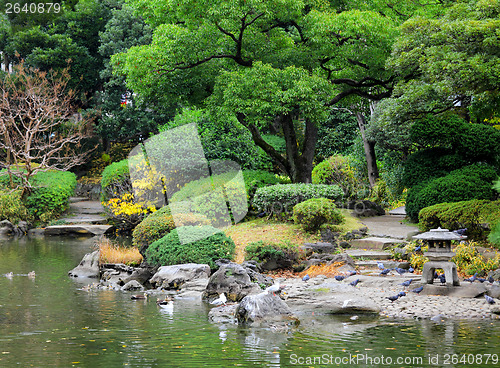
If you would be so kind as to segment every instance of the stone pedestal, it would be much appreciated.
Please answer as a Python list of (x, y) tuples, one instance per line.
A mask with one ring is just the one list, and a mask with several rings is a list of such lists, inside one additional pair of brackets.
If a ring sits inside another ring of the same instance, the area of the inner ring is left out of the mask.
[(429, 261), (424, 264), (423, 268), (422, 277), (422, 282), (429, 284), (433, 284), (434, 280), (434, 273), (436, 269), (443, 269), (445, 274), (446, 284), (450, 286), (458, 286), (460, 285), (457, 272), (457, 266), (453, 262), (443, 261)]

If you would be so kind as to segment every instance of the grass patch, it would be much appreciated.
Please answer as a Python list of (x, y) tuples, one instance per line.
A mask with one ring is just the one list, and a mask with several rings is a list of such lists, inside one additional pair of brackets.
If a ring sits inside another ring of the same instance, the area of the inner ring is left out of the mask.
[(284, 241), (288, 241), (293, 244), (297, 244), (301, 245), (306, 242), (315, 242), (319, 241), (319, 234), (310, 234), (304, 231), (301, 226), (290, 223), (276, 222), (263, 219), (257, 219), (240, 223), (228, 228), (225, 233), (232, 238), (236, 245), (235, 262), (242, 263), (245, 257), (245, 247), (251, 243), (261, 241), (265, 243), (281, 243)]
[[(226, 229), (225, 233), (232, 238), (236, 245), (235, 262), (242, 263), (245, 257), (245, 247), (251, 243), (262, 241), (265, 243), (277, 243), (288, 242), (294, 244), (301, 245), (307, 242), (316, 242), (320, 241), (320, 235), (319, 231), (315, 233), (308, 233), (300, 225), (296, 225), (292, 223), (282, 222), (261, 218), (253, 220), (239, 223)], [(340, 209), (340, 211), (345, 218), (345, 222), (340, 225), (335, 225), (337, 231), (344, 233), (364, 227), (360, 220), (351, 215), (352, 211), (347, 209)]]
[(97, 243), (100, 253), (99, 263), (121, 263), (132, 266), (133, 265), (138, 265), (142, 262), (143, 258), (139, 251), (137, 247), (132, 247), (120, 246), (112, 243), (109, 239), (105, 238), (101, 238)]
[(341, 262), (342, 263), (334, 263), (330, 265), (323, 264), (319, 265), (314, 265), (310, 267), (305, 271), (301, 272), (299, 275), (301, 278), (307, 274), (311, 277), (314, 277), (319, 275), (323, 275), (329, 278), (339, 275), (345, 276), (345, 272), (341, 272), (337, 270), (345, 264)]
[(344, 209), (340, 209), (341, 214), (343, 215), (345, 219), (344, 223), (340, 225), (335, 225), (338, 229), (338, 231), (344, 234), (350, 231), (357, 230), (365, 226), (360, 220), (352, 215), (353, 210)]

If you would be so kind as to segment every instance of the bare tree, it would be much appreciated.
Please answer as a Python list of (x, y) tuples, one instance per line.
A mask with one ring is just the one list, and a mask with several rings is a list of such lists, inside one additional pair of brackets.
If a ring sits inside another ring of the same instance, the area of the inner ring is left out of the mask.
[(73, 104), (74, 91), (67, 89), (69, 76), (67, 68), (61, 72), (43, 72), (39, 70), (27, 68), (22, 62), (13, 68), (13, 73), (2, 75), (0, 82), (0, 92), (2, 96), (0, 103), (0, 149), (3, 153), (0, 158), (0, 163), (8, 173), (12, 188), (16, 185), (13, 178), (17, 177), (23, 190), (23, 195), (31, 190), (30, 178), (38, 172), (50, 170), (67, 170), (84, 162), (88, 152), (77, 152), (82, 140), (86, 135), (90, 125), (88, 120), (75, 118), (77, 112)]

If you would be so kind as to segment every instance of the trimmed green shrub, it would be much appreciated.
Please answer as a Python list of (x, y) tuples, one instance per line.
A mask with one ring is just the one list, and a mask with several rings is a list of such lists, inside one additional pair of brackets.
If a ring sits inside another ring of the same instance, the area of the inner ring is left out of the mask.
[(336, 208), (334, 201), (324, 198), (313, 198), (295, 205), (293, 209), (293, 219), (296, 224), (301, 224), (306, 231), (316, 231), (324, 224), (331, 224), (338, 225), (345, 222), (345, 218)]
[(408, 195), (406, 203), (406, 213), (413, 221), (417, 221), (419, 212), (421, 209), (435, 204), (449, 202), (456, 202), (475, 199), (484, 199), (491, 200), (495, 198), (495, 193), (492, 187), (492, 182), (497, 176), (495, 169), (488, 165), (480, 164), (475, 164), (458, 169), (443, 177), (431, 180), (428, 182), (415, 186), (408, 191)]
[(47, 222), (63, 213), (68, 207), (68, 203), (69, 197), (73, 195), (77, 182), (75, 174), (70, 172), (56, 171), (47, 171), (45, 172), (40, 172), (33, 176), (32, 181), (33, 190), (26, 199), (25, 205), (33, 218), (43, 222)]
[(467, 235), (472, 238), (483, 239), (487, 234), (481, 224), (486, 223), (493, 226), (500, 222), (500, 201), (474, 200), (449, 203), (442, 203), (427, 207), (422, 209), (419, 214), (419, 222), (422, 229), (426, 231), (433, 228), (441, 227), (451, 230), (455, 230), (461, 228), (468, 228)]
[(312, 184), (320, 184), (337, 185), (343, 190), (345, 198), (355, 198), (359, 189), (357, 179), (356, 181), (355, 169), (351, 166), (349, 157), (338, 155), (334, 155), (315, 166), (312, 172)]
[(102, 189), (101, 194), (101, 200), (105, 201), (111, 198), (118, 198), (125, 193), (133, 193), (132, 188), (129, 171), (128, 160), (125, 159), (118, 162), (114, 162), (105, 168), (102, 173), (101, 185)]
[(143, 255), (144, 252), (147, 247), (154, 242), (160, 239), (175, 228), (175, 224), (169, 206), (165, 206), (144, 218), (135, 228), (132, 233), (133, 239), (132, 241), (134, 246), (138, 247)]
[(275, 267), (270, 268), (290, 268), (298, 261), (305, 256), (304, 252), (300, 250), (298, 246), (289, 242), (273, 243), (269, 243), (261, 241), (250, 243), (245, 249), (245, 260), (252, 260), (265, 263), (275, 263)]
[(0, 221), (7, 220), (16, 225), (20, 221), (31, 221), (31, 216), (28, 210), (25, 206), (21, 199), (21, 191), (17, 190), (12, 192), (7, 190), (0, 190)]
[(256, 191), (253, 204), (259, 209), (271, 213), (276, 216), (289, 215), (292, 211), (294, 206), (301, 202), (314, 198), (326, 198), (334, 200), (338, 200), (342, 199), (343, 195), (341, 188), (335, 185), (313, 184), (279, 184), (261, 188)]
[(181, 245), (177, 232), (179, 229), (175, 229), (160, 239), (152, 243), (146, 251), (146, 258), (148, 263), (152, 265), (169, 265), (189, 263), (195, 263), (208, 264), (212, 269), (215, 268), (215, 261), (219, 259), (232, 259), (234, 255), (235, 245), (232, 239), (216, 229), (210, 226), (186, 226), (183, 230), (183, 236), (194, 239), (201, 239)]
[(281, 183), (280, 179), (276, 175), (263, 170), (244, 170), (243, 175), (248, 196), (249, 202), (252, 202), (254, 196), (257, 189), (267, 186)]
[(180, 213), (176, 214), (175, 220), (171, 213), (169, 206), (165, 206), (157, 211), (149, 215), (139, 224), (135, 228), (132, 234), (133, 238), (132, 242), (134, 246), (138, 247), (143, 256), (147, 247), (154, 242), (160, 239), (174, 229), (175, 229), (176, 225), (185, 226), (207, 225), (209, 224), (207, 219), (200, 215), (187, 213), (187, 214)]

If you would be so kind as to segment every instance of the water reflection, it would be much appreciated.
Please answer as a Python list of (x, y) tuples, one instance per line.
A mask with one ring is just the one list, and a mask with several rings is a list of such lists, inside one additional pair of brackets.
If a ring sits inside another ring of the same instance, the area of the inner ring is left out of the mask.
[[(190, 299), (175, 299), (171, 308), (158, 308), (155, 300), (165, 295), (156, 295), (147, 300), (130, 300), (131, 293), (84, 288), (96, 280), (70, 279), (67, 274), (93, 246), (91, 241), (53, 239), (29, 241), (25, 239), (20, 241), (0, 241), (0, 276), (8, 273), (25, 274), (35, 269), (36, 277), (31, 280), (26, 276), (0, 277), (0, 367), (122, 367), (179, 367), (186, 368), (238, 366), (247, 367), (284, 367), (309, 366), (293, 364), (291, 354), (303, 357), (326, 354), (333, 357), (343, 357), (353, 354), (418, 357), (440, 354), (496, 353), (500, 344), (500, 323), (487, 321), (474, 322), (445, 320), (441, 323), (430, 321), (396, 321), (362, 316), (352, 321), (349, 316), (299, 315), (301, 326), (283, 330), (266, 327), (256, 328), (208, 322), (207, 314), (211, 307), (199, 301)], [(421, 366), (437, 366), (426, 363)]]

